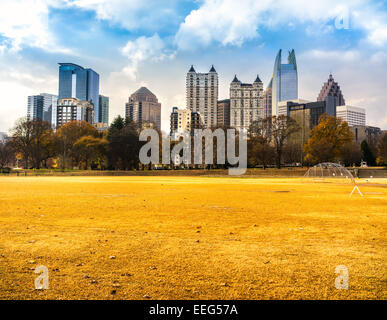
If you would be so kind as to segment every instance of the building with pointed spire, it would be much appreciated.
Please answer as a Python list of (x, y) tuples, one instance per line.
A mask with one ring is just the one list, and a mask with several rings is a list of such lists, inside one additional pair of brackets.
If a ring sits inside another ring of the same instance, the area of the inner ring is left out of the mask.
[(218, 74), (213, 65), (208, 73), (197, 73), (192, 65), (186, 76), (186, 98), (187, 108), (191, 110), (191, 112), (196, 112), (200, 114), (204, 128), (207, 128), (216, 125), (217, 119), (218, 84)]
[(137, 123), (145, 126), (150, 125), (154, 125), (156, 128), (161, 129), (161, 105), (158, 101), (157, 97), (148, 89), (145, 87), (141, 87), (130, 96), (127, 104), (126, 102), (125, 115), (126, 117)]
[(278, 115), (278, 102), (286, 100), (294, 100), (298, 99), (298, 76), (296, 60), (294, 48), (289, 52), (287, 64), (282, 64), (282, 50), (280, 49), (276, 57), (274, 67), (272, 79), (272, 115)]
[(236, 128), (237, 130), (246, 129), (248, 130), (252, 122), (264, 118), (264, 103), (263, 84), (258, 74), (253, 84), (243, 83), (235, 76), (230, 85), (230, 126)]
[(345, 102), (344, 97), (341, 91), (340, 87), (337, 82), (335, 82), (333, 77), (332, 74), (330, 74), (327, 82), (324, 83), (322, 88), (317, 98), (317, 101), (325, 101), (328, 96), (333, 98), (336, 107), (337, 106), (344, 106)]

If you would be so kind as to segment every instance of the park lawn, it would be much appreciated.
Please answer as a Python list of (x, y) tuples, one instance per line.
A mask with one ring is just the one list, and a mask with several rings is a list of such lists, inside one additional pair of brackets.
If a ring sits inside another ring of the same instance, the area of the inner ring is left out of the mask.
[[(354, 186), (347, 183), (307, 182), (300, 178), (175, 177), (0, 177), (0, 299), (387, 299), (387, 250), (387, 179), (363, 181), (358, 185), (363, 195), (348, 196)], [(34, 280), (37, 275), (33, 272), (38, 264), (49, 268), (49, 290), (35, 290)], [(335, 289), (335, 267), (345, 265), (349, 271), (349, 290)]]

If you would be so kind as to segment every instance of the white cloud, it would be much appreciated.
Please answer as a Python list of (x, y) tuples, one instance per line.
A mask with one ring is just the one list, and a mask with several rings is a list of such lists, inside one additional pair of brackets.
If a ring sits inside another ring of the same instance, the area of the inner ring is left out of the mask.
[(259, 37), (259, 28), (263, 26), (267, 28), (289, 27), (295, 23), (309, 23), (306, 30), (307, 34), (312, 35), (317, 32), (330, 32), (342, 16), (345, 20), (353, 28), (364, 30), (370, 43), (380, 46), (387, 44), (387, 15), (374, 4), (364, 0), (329, 0), (321, 1), (299, 0), (264, 0), (260, 1), (252, 0), (235, 1), (231, 0), (204, 0), (200, 8), (192, 11), (181, 25), (176, 35), (177, 46), (182, 49), (189, 49), (196, 46), (207, 46), (214, 42), (224, 45), (240, 45), (244, 42)]
[(124, 48), (122, 48), (121, 52), (124, 56), (128, 58), (129, 64), (122, 71), (127, 75), (133, 80), (135, 80), (138, 67), (141, 62), (148, 61), (158, 62), (168, 58), (168, 59), (172, 59), (174, 57), (174, 53), (167, 49), (164, 41), (160, 38), (158, 34), (154, 34), (153, 36), (149, 37), (142, 36), (133, 41), (128, 41)]
[(62, 48), (56, 43), (54, 35), (50, 32), (48, 15), (49, 13), (49, 4), (58, 4), (53, 0), (0, 0), (0, 53), (9, 50), (13, 53), (20, 51), (23, 46), (37, 47), (49, 51), (55, 52), (70, 53), (68, 49)]
[(174, 24), (178, 24), (178, 15), (176, 7), (179, 0), (145, 0), (69, 0), (67, 5), (75, 6), (83, 9), (95, 11), (98, 19), (107, 20), (124, 28), (130, 30), (144, 29), (151, 30), (158, 30), (163, 26)]

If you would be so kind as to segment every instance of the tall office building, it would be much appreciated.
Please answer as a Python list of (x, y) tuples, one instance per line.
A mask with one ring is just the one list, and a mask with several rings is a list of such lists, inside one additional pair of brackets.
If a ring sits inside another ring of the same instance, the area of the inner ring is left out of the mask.
[(334, 98), (335, 106), (343, 106), (345, 105), (345, 101), (342, 93), (340, 87), (337, 82), (334, 81), (332, 74), (330, 74), (327, 82), (324, 83), (322, 88), (318, 96), (317, 101), (323, 101), (325, 100), (327, 96), (333, 97)]
[(217, 102), (217, 125), (220, 126), (229, 127), (230, 125), (230, 99), (224, 99), (226, 100), (221, 100)]
[(161, 105), (158, 101), (157, 97), (148, 89), (145, 87), (141, 87), (129, 97), (128, 103), (126, 103), (125, 116), (135, 122), (139, 124), (146, 125), (150, 123), (154, 124), (158, 129), (161, 129)]
[(187, 108), (194, 112), (200, 113), (204, 127), (208, 128), (216, 125), (217, 117), (216, 113), (218, 97), (218, 75), (213, 65), (208, 73), (197, 73), (192, 65), (186, 77), (186, 94)]
[(246, 129), (248, 130), (252, 122), (264, 118), (264, 107), (263, 84), (258, 75), (256, 79), (252, 84), (243, 83), (239, 81), (236, 75), (230, 85), (230, 126), (238, 130), (242, 129)]
[(279, 50), (275, 60), (273, 75), (272, 80), (272, 115), (278, 115), (278, 102), (285, 100), (293, 100), (298, 99), (298, 77), (296, 60), (295, 53), (294, 49), (289, 52), (287, 64), (282, 64), (282, 50)]
[(84, 101), (88, 101), (92, 103), (94, 107), (94, 122), (97, 123), (99, 115), (99, 74), (90, 68), (86, 69), (78, 65), (71, 63), (59, 63), (59, 92), (58, 99), (69, 98), (76, 98)]
[(35, 120), (40, 119), (38, 120), (43, 120), (43, 97), (39, 95), (35, 95), (33, 96), (28, 96), (27, 116), (28, 121), (29, 120)]
[(64, 98), (58, 100), (57, 106), (56, 125), (58, 128), (71, 121), (84, 121), (88, 122), (93, 125), (94, 121), (94, 107), (92, 103), (88, 101), (81, 100), (76, 98)]
[(104, 95), (99, 95), (99, 107), (98, 122), (96, 123), (108, 124), (109, 122), (109, 97), (103, 96)]
[(57, 102), (58, 96), (52, 94), (42, 93), (40, 95), (28, 96), (27, 118), (30, 120), (34, 120), (38, 119), (52, 123), (52, 110), (56, 108), (56, 104)]
[(336, 116), (344, 121), (346, 121), (350, 127), (355, 126), (366, 126), (366, 112), (364, 108), (355, 107), (343, 105), (344, 106), (337, 106), (336, 109)]
[(263, 117), (265, 118), (273, 116), (272, 115), (272, 85), (273, 79), (272, 77), (269, 83), (269, 84), (264, 92), (264, 113)]
[(173, 140), (178, 140), (181, 134), (190, 132), (192, 136), (194, 133), (194, 129), (200, 129), (201, 127), (200, 115), (196, 112), (192, 112), (188, 109), (179, 109), (176, 107), (174, 107), (170, 116), (170, 135)]
[[(331, 115), (335, 115), (335, 107), (333, 99), (328, 98), (322, 101), (312, 102), (295, 102), (289, 101), (286, 103), (287, 111), (287, 115), (293, 119), (299, 124), (300, 130), (291, 136), (291, 141), (299, 143), (302, 147), (309, 138), (310, 132), (318, 123), (321, 115), (326, 114)], [(306, 100), (297, 99), (300, 101), (304, 101)]]

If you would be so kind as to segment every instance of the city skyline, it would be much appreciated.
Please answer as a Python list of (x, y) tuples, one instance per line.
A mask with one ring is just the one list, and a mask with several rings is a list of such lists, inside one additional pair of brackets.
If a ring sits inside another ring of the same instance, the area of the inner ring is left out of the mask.
[[(146, 6), (134, 1), (127, 1), (124, 5), (117, 1), (41, 1), (36, 5), (28, 5), (29, 1), (4, 1), (0, 5), (8, 15), (0, 14), (0, 91), (10, 93), (5, 98), (0, 113), (0, 132), (7, 132), (18, 118), (25, 116), (27, 96), (44, 92), (56, 94), (58, 89), (57, 62), (68, 61), (91, 68), (101, 75), (101, 94), (110, 97), (110, 121), (116, 116), (124, 114), (123, 106), (131, 92), (142, 86), (150, 87), (162, 105), (162, 130), (169, 132), (169, 117), (173, 106), (186, 107), (185, 84), (186, 71), (193, 64), (196, 70), (208, 70), (213, 63), (219, 75), (219, 100), (228, 99), (229, 85), (236, 72), (239, 79), (254, 79), (259, 73), (265, 89), (268, 85), (272, 74), (275, 56), (280, 48), (294, 48), (297, 54), (299, 98), (315, 101), (323, 83), (331, 72), (345, 94), (346, 104), (366, 108), (368, 124), (387, 128), (387, 118), (384, 105), (386, 97), (384, 88), (387, 36), (387, 14), (386, 5), (378, 1), (369, 2), (363, 1), (327, 1), (322, 4), (311, 4), (304, 0), (291, 5), (281, 1), (258, 4), (253, 1), (245, 1), (236, 7), (232, 1), (169, 1), (161, 5), (152, 1), (153, 11), (146, 10)], [(349, 24), (337, 25), (337, 19), (342, 14)], [(68, 17), (77, 17), (70, 26), (67, 22)], [(268, 14), (272, 17), (271, 22), (263, 18)], [(234, 19), (235, 11), (243, 20)], [(372, 27), (367, 24), (371, 16), (373, 22)], [(129, 21), (137, 21), (136, 25)]]

